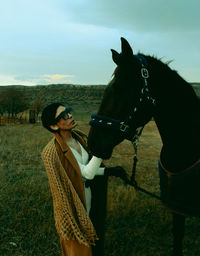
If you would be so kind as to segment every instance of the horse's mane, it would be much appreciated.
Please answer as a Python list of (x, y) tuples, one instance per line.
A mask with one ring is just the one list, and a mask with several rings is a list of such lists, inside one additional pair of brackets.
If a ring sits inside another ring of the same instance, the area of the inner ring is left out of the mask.
[[(139, 54), (144, 56), (147, 60), (148, 64), (154, 68), (155, 66), (157, 70), (158, 67), (160, 72), (161, 71), (169, 72), (169, 75), (172, 76), (172, 72), (173, 72), (173, 76), (176, 75), (178, 75), (180, 79), (182, 79), (183, 82), (183, 78), (178, 74), (178, 71), (174, 70), (169, 66), (174, 60), (168, 60), (165, 62), (163, 61), (164, 57), (160, 57), (160, 58), (154, 55), (145, 55), (141, 53), (139, 53)], [(185, 79), (184, 81), (186, 82)]]
[(166, 74), (164, 75), (168, 78), (167, 79), (163, 78), (161, 78), (161, 82), (158, 86), (165, 86), (169, 88), (169, 92), (173, 98), (173, 96), (175, 96), (174, 98), (178, 104), (180, 103), (183, 107), (184, 105), (186, 112), (190, 109), (194, 111), (192, 114), (196, 115), (198, 120), (199, 120), (199, 128), (200, 126), (200, 120), (198, 116), (200, 111), (200, 99), (195, 92), (191, 84), (182, 78), (177, 71), (172, 69), (169, 65), (172, 61), (163, 62), (163, 58), (158, 58), (154, 56), (145, 55), (141, 54), (142, 55), (146, 58), (148, 63), (150, 74), (151, 77), (151, 72), (153, 73), (152, 75), (159, 76), (159, 74)]
[[(189, 90), (198, 98), (191, 84), (184, 79), (179, 75), (178, 71), (174, 70), (170, 67), (170, 65), (173, 61), (174, 60), (170, 60), (165, 62), (164, 63), (163, 58), (159, 58), (153, 55), (153, 56), (141, 54), (142, 55), (146, 58), (149, 65), (148, 65), (150, 70), (156, 72), (158, 76), (164, 72), (168, 78), (168, 81), (172, 81), (172, 83), (167, 85), (170, 86), (168, 87), (173, 86), (173, 90), (177, 88), (182, 90), (185, 88), (190, 88)], [(164, 78), (162, 82), (165, 83), (167, 82)], [(176, 85), (176, 86), (173, 85), (177, 84)]]

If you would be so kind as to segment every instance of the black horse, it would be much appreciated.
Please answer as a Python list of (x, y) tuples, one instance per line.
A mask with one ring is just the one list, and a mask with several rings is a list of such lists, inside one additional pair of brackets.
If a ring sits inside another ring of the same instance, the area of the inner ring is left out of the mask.
[(118, 65), (106, 89), (97, 115), (92, 115), (91, 128), (89, 133), (88, 144), (93, 154), (104, 159), (110, 158), (114, 147), (125, 139), (134, 141), (138, 132), (138, 127), (144, 126), (149, 121), (154, 118), (162, 140), (163, 146), (160, 155), (159, 167), (160, 179), (161, 196), (163, 203), (173, 212), (173, 227), (174, 243), (173, 256), (182, 256), (182, 244), (184, 233), (184, 228), (185, 216), (189, 215), (196, 216), (200, 216), (200, 114), (200, 104), (199, 100), (190, 84), (180, 77), (176, 71), (171, 70), (168, 65), (153, 57), (142, 54), (134, 55), (132, 49), (127, 41), (121, 37), (122, 45), (122, 51), (119, 55), (115, 50), (111, 50), (113, 61)]

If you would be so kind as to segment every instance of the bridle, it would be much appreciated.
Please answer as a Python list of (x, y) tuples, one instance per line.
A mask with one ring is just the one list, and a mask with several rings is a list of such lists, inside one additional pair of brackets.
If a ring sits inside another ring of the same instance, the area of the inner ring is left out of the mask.
[(145, 124), (138, 130), (137, 128), (133, 133), (132, 127), (134, 126), (132, 124), (134, 120), (134, 117), (143, 102), (147, 102), (154, 106), (156, 105), (156, 101), (155, 100), (151, 95), (149, 90), (148, 83), (149, 73), (147, 67), (147, 62), (144, 56), (142, 55), (135, 55), (141, 67), (141, 74), (143, 81), (143, 86), (141, 90), (139, 99), (136, 105), (132, 108), (131, 107), (130, 115), (129, 113), (128, 118), (123, 121), (111, 118), (108, 117), (103, 115), (93, 114), (91, 116), (91, 121), (88, 123), (93, 127), (101, 127), (117, 131), (119, 132), (123, 139), (127, 139), (130, 140), (134, 148), (134, 154), (132, 172), (131, 178), (128, 185), (132, 185), (135, 189), (147, 194), (157, 199), (161, 200), (162, 199), (158, 196), (144, 189), (139, 186), (138, 185), (135, 179), (137, 160), (138, 162), (137, 155), (137, 146)]
[[(131, 108), (130, 114), (128, 116), (124, 121), (111, 118), (108, 117), (103, 115), (93, 114), (91, 116), (91, 121), (88, 123), (93, 127), (101, 127), (114, 130), (119, 132), (123, 139), (127, 139), (133, 142), (142, 132), (142, 130), (138, 131), (137, 129), (133, 131), (133, 129), (134, 117), (142, 103), (144, 102), (152, 104), (153, 106), (156, 104), (155, 100), (151, 95), (149, 90), (148, 83), (147, 79), (149, 78), (149, 73), (147, 67), (147, 61), (143, 55), (135, 55), (141, 67), (141, 74), (143, 81), (143, 85), (141, 90), (139, 99), (135, 106)], [(143, 127), (140, 129), (143, 129), (144, 125)]]

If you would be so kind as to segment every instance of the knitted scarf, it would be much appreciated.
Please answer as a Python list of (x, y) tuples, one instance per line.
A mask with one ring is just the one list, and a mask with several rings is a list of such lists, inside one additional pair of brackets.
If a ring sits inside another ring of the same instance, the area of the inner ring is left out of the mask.
[(71, 181), (68, 176), (61, 162), (56, 150), (55, 141), (54, 137), (45, 147), (42, 153), (42, 157), (46, 170), (52, 194), (53, 200), (54, 216), (56, 228), (59, 235), (61, 238), (69, 240), (75, 240), (82, 244), (87, 245), (85, 246), (95, 245), (95, 240), (98, 240), (95, 229), (90, 219), (84, 206), (76, 192)]

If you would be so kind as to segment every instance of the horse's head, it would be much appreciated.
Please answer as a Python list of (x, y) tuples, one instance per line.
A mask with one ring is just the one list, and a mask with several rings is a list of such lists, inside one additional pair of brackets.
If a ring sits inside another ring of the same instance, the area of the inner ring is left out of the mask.
[(110, 158), (114, 147), (125, 139), (133, 139), (138, 127), (143, 126), (152, 118), (152, 99), (149, 93), (147, 84), (148, 72), (145, 66), (145, 58), (141, 55), (134, 55), (129, 43), (123, 38), (121, 38), (122, 46), (122, 50), (121, 54), (112, 49), (112, 59), (117, 65), (112, 77), (104, 93), (104, 96), (97, 115), (93, 115), (92, 120), (90, 123), (92, 126), (89, 133), (88, 144), (93, 154), (104, 159)]

